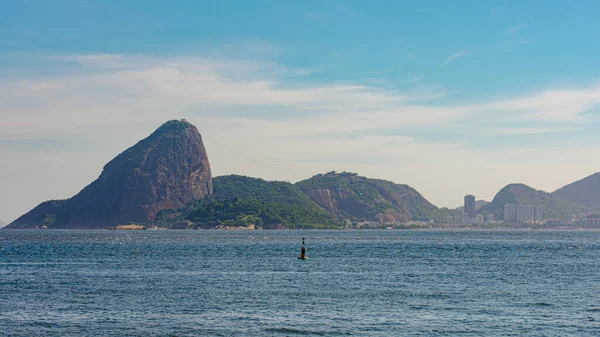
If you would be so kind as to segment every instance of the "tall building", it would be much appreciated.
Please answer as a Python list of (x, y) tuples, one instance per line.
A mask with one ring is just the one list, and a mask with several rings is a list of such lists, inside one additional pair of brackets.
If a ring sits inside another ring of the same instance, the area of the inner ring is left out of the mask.
[(587, 218), (583, 219), (583, 226), (587, 228), (596, 228), (600, 227), (600, 219), (592, 218)]
[(541, 206), (535, 206), (534, 211), (534, 218), (533, 220), (538, 223), (540, 223), (543, 221), (543, 217), (542, 208)]
[(472, 195), (466, 195), (464, 198), (464, 211), (467, 215), (469, 218), (473, 218), (476, 216), (475, 209), (475, 197)]
[(507, 203), (509, 204), (504, 204), (504, 221), (507, 222), (511, 223), (516, 221), (516, 206), (515, 204)]
[(465, 214), (460, 214), (462, 215), (455, 215), (453, 219), (453, 224), (462, 225), (464, 225), (466, 223), (466, 219), (464, 215)]
[(532, 223), (534, 219), (534, 207), (531, 205), (523, 204), (519, 204), (517, 208), (516, 217), (517, 224), (518, 223)]

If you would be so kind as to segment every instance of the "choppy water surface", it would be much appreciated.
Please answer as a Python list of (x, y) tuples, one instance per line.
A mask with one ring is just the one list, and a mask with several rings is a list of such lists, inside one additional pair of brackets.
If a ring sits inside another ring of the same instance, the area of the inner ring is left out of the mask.
[[(600, 334), (600, 232), (564, 231), (262, 231), (28, 231), (2, 230), (0, 234), (0, 335), (33, 336), (103, 335), (136, 336), (325, 335), (372, 336), (380, 335), (559, 336), (595, 336)], [(297, 260), (302, 236), (307, 238), (309, 261)]]

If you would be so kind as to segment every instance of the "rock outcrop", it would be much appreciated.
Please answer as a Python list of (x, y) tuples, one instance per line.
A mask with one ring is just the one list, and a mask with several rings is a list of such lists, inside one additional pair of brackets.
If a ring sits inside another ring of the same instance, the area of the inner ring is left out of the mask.
[(384, 180), (366, 178), (353, 173), (331, 173), (317, 175), (309, 179), (296, 183), (297, 186), (322, 208), (340, 220), (361, 221), (368, 221), (384, 223), (402, 223), (415, 220), (424, 221), (442, 218), (441, 211), (410, 186), (397, 184)]
[(48, 228), (105, 228), (129, 223), (152, 224), (160, 210), (180, 208), (193, 201), (201, 199), (212, 194), (212, 177), (207, 154), (201, 136), (195, 126), (184, 120), (167, 122), (150, 135), (116, 157), (105, 166), (99, 178), (73, 197), (56, 205), (47, 202), (40, 205), (10, 224), (8, 228), (38, 228), (43, 220)]
[(53, 224), (56, 220), (57, 213), (68, 200), (48, 200), (37, 206), (11, 223), (5, 228), (14, 228), (18, 229), (27, 228), (43, 228)]

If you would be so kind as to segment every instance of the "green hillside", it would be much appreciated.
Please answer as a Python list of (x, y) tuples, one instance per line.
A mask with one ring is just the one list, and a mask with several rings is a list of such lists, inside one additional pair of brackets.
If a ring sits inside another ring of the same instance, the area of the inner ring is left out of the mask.
[(213, 195), (177, 211), (165, 211), (160, 213), (159, 217), (163, 224), (183, 219), (192, 221), (197, 227), (210, 228), (220, 225), (225, 226), (246, 226), (252, 224), (269, 228), (335, 228), (339, 226), (338, 222), (311, 200), (292, 184), (286, 182), (266, 181), (262, 179), (234, 175), (213, 178)]
[(403, 223), (409, 221), (425, 221), (442, 219), (447, 213), (440, 210), (429, 202), (414, 189), (407, 185), (402, 185), (383, 180), (365, 178), (353, 173), (340, 173), (330, 172), (326, 174), (320, 174), (306, 180), (297, 183), (296, 186), (306, 194), (321, 207), (340, 220), (361, 221), (372, 221), (384, 223), (389, 222)]

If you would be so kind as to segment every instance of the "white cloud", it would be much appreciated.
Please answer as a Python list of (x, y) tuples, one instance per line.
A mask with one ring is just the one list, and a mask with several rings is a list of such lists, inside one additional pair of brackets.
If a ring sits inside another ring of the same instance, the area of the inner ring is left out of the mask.
[(451, 63), (461, 58), (463, 58), (469, 55), (469, 52), (466, 50), (462, 50), (457, 52), (456, 52), (446, 57), (442, 62), (442, 66), (446, 67), (447, 66)]
[(553, 128), (543, 127), (531, 127), (529, 128), (518, 127), (514, 128), (506, 128), (493, 131), (488, 134), (493, 135), (507, 135), (530, 134), (539, 134), (550, 133), (565, 132), (577, 130), (577, 128), (571, 127), (562, 127), (564, 128), (557, 127)]
[(518, 112), (522, 119), (532, 119), (562, 121), (581, 121), (583, 113), (600, 106), (600, 86), (590, 87), (592, 88), (570, 89), (562, 89), (548, 90), (535, 94), (529, 96), (502, 101), (493, 102), (479, 106), (479, 109), (493, 111)]
[(509, 28), (506, 32), (511, 34), (523, 29), (526, 28), (527, 25), (523, 24), (518, 24)]
[[(243, 115), (248, 106), (269, 106), (278, 107), (278, 118), (298, 118), (309, 113), (324, 118), (322, 122), (342, 126), (338, 122), (339, 113), (347, 117), (344, 123), (352, 130), (361, 129), (359, 122), (376, 128), (378, 123), (390, 121), (396, 124), (437, 123), (444, 110), (421, 107), (403, 107), (404, 102), (444, 96), (443, 89), (418, 88), (413, 92), (403, 93), (353, 84), (298, 86), (283, 87), (280, 77), (294, 71), (277, 65), (242, 61), (217, 61), (201, 58), (156, 59), (142, 56), (104, 55), (84, 55), (61, 58), (79, 63), (82, 67), (67, 75), (0, 80), (0, 95), (3, 105), (0, 109), (4, 121), (0, 127), (0, 135), (7, 137), (20, 137), (27, 134), (51, 133), (53, 129), (59, 132), (78, 126), (131, 122), (139, 119), (160, 121), (175, 113), (179, 114), (195, 109), (193, 113), (216, 112), (225, 107), (239, 107), (239, 114)], [(303, 119), (305, 123), (314, 124)], [(448, 111), (450, 115), (456, 112)]]
[[(173, 116), (208, 115), (215, 116), (225, 109), (235, 109), (237, 118), (248, 118), (268, 125), (271, 120), (286, 120), (278, 126), (283, 134), (345, 132), (359, 132), (394, 127), (417, 125), (443, 125), (473, 115), (514, 121), (519, 119), (561, 121), (577, 121), (583, 119), (581, 114), (600, 105), (600, 87), (577, 89), (548, 90), (532, 95), (474, 104), (429, 106), (429, 102), (447, 95), (444, 87), (418, 85), (413, 89), (400, 92), (353, 83), (345, 84), (291, 85), (283, 77), (296, 71), (276, 64), (241, 61), (224, 61), (195, 57), (173, 58), (154, 58), (141, 55), (77, 55), (60, 59), (74, 61), (80, 66), (70, 73), (53, 76), (9, 79), (0, 80), (0, 113), (4, 122), (0, 125), (0, 138), (18, 138), (59, 134), (77, 127), (130, 123), (140, 120), (157, 123)], [(271, 116), (265, 117), (254, 114), (261, 107), (270, 107), (278, 111)]]

